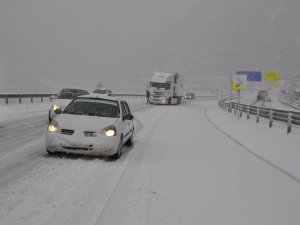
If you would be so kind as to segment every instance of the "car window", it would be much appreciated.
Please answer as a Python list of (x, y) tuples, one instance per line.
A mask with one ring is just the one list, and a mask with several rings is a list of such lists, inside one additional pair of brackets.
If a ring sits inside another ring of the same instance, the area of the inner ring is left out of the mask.
[(57, 98), (60, 99), (73, 99), (74, 97), (73, 93), (69, 92), (61, 92), (58, 96)]
[(90, 93), (89, 92), (85, 90), (75, 89), (65, 89), (61, 90), (61, 91), (57, 97), (59, 99), (73, 99), (81, 95), (85, 95)]
[(95, 89), (93, 92), (93, 93), (102, 94), (106, 94), (106, 89)]
[(78, 98), (80, 99), (76, 99), (67, 106), (63, 113), (66, 114), (86, 115), (91, 116), (109, 117), (114, 118), (118, 118), (120, 115), (118, 103), (117, 101), (108, 100), (104, 99), (90, 99)]
[(128, 105), (127, 102), (123, 101), (124, 107), (127, 115), (131, 115), (131, 113)]

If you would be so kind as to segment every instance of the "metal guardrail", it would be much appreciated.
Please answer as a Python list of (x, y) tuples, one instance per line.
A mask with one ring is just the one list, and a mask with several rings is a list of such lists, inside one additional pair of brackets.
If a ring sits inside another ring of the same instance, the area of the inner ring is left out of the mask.
[[(30, 102), (33, 103), (34, 101), (34, 99), (39, 98), (41, 103), (42, 102), (44, 101), (44, 98), (49, 98), (49, 101), (52, 101), (52, 96), (56, 96), (58, 94), (0, 94), (0, 99), (5, 99), (5, 104), (8, 105), (10, 101), (8, 100), (11, 99), (17, 99), (20, 105), (21, 103), (22, 105), (23, 99), (30, 99)], [(144, 98), (147, 96), (144, 94), (112, 94), (112, 96), (120, 97), (135, 98)], [(222, 96), (214, 95), (208, 95), (206, 96), (195, 96), (195, 98), (217, 98)]]
[[(21, 100), (26, 99), (30, 99), (30, 102), (33, 103), (35, 98), (39, 98), (42, 103), (44, 100), (44, 98), (49, 98), (49, 101), (52, 101), (52, 96), (56, 96), (58, 94), (0, 94), (0, 99), (5, 99), (6, 106), (7, 105), (10, 103), (9, 99), (17, 99), (20, 105), (23, 101)], [(139, 98), (145, 98), (145, 95), (141, 94), (112, 94), (112, 96), (120, 97)]]
[(219, 106), (223, 109), (229, 113), (233, 113), (239, 117), (242, 117), (244, 111), (248, 120), (250, 118), (250, 114), (256, 115), (256, 123), (259, 123), (260, 117), (267, 118), (269, 121), (269, 128), (273, 127), (273, 122), (274, 120), (283, 122), (287, 124), (287, 134), (289, 134), (293, 125), (299, 126), (300, 124), (300, 112), (291, 111), (274, 109), (247, 105), (243, 104), (238, 105), (240, 104), (233, 102), (225, 102), (228, 100), (224, 99), (223, 99), (219, 101)]
[(0, 94), (0, 99), (5, 99), (5, 102), (8, 106), (9, 102), (9, 99), (18, 99), (18, 101), (21, 105), (22, 101), (22, 99), (27, 98), (29, 98), (32, 104), (34, 98), (40, 98), (41, 102), (45, 101), (44, 100), (44, 98), (49, 98), (50, 102), (52, 100), (51, 97), (52, 96), (57, 94)]
[(110, 96), (122, 97), (120, 98), (124, 97), (139, 98), (144, 98), (147, 96), (144, 94), (113, 94)]
[[(43, 102), (44, 100), (44, 98), (49, 98), (50, 101), (52, 101), (52, 96), (56, 96), (58, 94), (0, 94), (0, 99), (5, 99), (5, 102), (8, 106), (9, 102), (9, 99), (18, 99), (19, 104), (22, 104), (22, 99), (30, 99), (30, 100), (32, 104), (35, 98), (40, 98), (40, 101)], [(120, 97), (137, 98), (144, 98), (147, 96), (144, 94), (112, 94), (112, 96)], [(208, 95), (206, 96), (195, 96), (195, 98), (217, 98), (222, 96), (214, 95)]]

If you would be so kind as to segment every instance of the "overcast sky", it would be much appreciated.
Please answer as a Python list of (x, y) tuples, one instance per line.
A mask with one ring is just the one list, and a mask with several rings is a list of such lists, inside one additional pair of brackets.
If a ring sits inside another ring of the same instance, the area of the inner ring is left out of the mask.
[(141, 49), (145, 49), (158, 35), (185, 15), (198, 1), (192, 0), (83, 0), (0, 0), (0, 68), (1, 78), (5, 77), (5, 81), (12, 80), (16, 87), (16, 78), (25, 77), (31, 80), (37, 77), (42, 82), (55, 85), (59, 82), (64, 85), (68, 82), (75, 85), (94, 86), (97, 79), (105, 83), (111, 79), (117, 79), (117, 76), (126, 76), (119, 74), (127, 60), (136, 56)]
[(120, 90), (130, 92), (139, 85), (136, 91), (144, 93), (146, 83), (155, 71), (176, 71), (183, 74), (186, 88), (195, 90), (216, 88), (226, 84), (227, 77), (236, 70), (278, 70), (284, 77), (299, 74), (300, 42), (300, 0), (152, 0), (10, 0), (0, 0), (0, 92), (43, 92), (51, 90), (58, 90), (64, 87), (80, 87), (93, 89), (99, 81), (112, 90)]

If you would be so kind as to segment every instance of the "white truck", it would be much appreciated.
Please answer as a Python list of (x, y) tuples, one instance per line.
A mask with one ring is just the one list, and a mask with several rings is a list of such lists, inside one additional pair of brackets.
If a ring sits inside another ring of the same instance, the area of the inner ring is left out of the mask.
[(147, 88), (150, 93), (149, 99), (149, 103), (152, 104), (180, 104), (183, 96), (183, 82), (182, 78), (179, 73), (175, 72), (155, 72), (154, 76), (151, 78)]

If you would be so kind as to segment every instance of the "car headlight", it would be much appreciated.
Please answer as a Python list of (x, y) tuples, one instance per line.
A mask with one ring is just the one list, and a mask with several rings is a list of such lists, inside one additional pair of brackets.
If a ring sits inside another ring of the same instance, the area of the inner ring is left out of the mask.
[(101, 133), (105, 136), (109, 137), (116, 136), (116, 128), (113, 126), (109, 126), (105, 128), (104, 128)]
[(58, 123), (54, 120), (52, 120), (50, 124), (48, 126), (48, 131), (51, 132), (57, 132), (59, 128), (58, 125)]
[(60, 106), (56, 104), (52, 104), (52, 108), (54, 111), (61, 108), (60, 107)]

